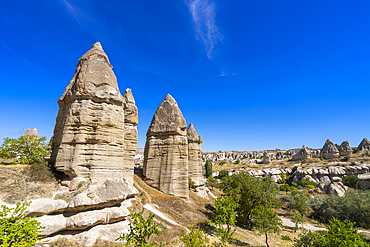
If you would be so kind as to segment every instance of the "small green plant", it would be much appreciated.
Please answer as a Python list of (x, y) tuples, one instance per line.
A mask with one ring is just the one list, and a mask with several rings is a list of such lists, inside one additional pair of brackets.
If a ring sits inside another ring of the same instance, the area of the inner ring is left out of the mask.
[(227, 163), (224, 161), (220, 161), (219, 164), (221, 166)]
[(305, 220), (302, 214), (298, 212), (297, 212), (293, 215), (292, 219), (293, 223), (295, 223), (294, 233), (295, 232), (298, 230), (299, 226), (299, 224), (301, 224), (305, 222)]
[(237, 159), (235, 162), (235, 164), (239, 164), (240, 163), (240, 159)]
[(281, 238), (282, 240), (289, 241), (293, 241), (290, 237), (286, 235), (282, 235)]
[(226, 170), (222, 170), (219, 172), (219, 176), (218, 176), (221, 180), (224, 176), (225, 177), (229, 175), (229, 172)]
[(195, 182), (190, 179), (192, 178), (188, 178), (189, 189), (192, 189), (196, 187), (195, 184)]
[(31, 203), (24, 203), (22, 204), (17, 204), (15, 208), (9, 208), (4, 205), (1, 206), (2, 210), (0, 213), (0, 246), (5, 247), (16, 246), (20, 246), (24, 247), (28, 246), (32, 246), (40, 239), (38, 236), (42, 228), (39, 222), (34, 219), (34, 217), (25, 217), (24, 213), (26, 209)]
[[(133, 243), (137, 247), (153, 247), (157, 245), (157, 244), (154, 240), (151, 244), (147, 244), (149, 237), (154, 234), (159, 235), (162, 231), (158, 228), (163, 224), (157, 223), (153, 220), (155, 215), (151, 213), (146, 221), (143, 215), (144, 213), (144, 208), (141, 212), (130, 215), (134, 222), (129, 224), (130, 228), (128, 234), (124, 234), (115, 240), (118, 241), (127, 241), (125, 245), (126, 247)], [(159, 244), (162, 246), (162, 243)]]
[(196, 228), (192, 227), (190, 233), (186, 234), (183, 232), (180, 237), (180, 239), (184, 244), (185, 247), (198, 247), (209, 246), (209, 239), (206, 233), (205, 234), (202, 230), (201, 231), (199, 226), (196, 230)]
[(356, 185), (359, 180), (357, 177), (357, 175), (353, 174), (352, 175), (348, 175), (343, 178), (343, 184), (347, 186), (352, 188), (356, 188)]
[(360, 151), (356, 148), (352, 148), (353, 152), (353, 154), (358, 153)]
[(304, 187), (309, 190), (310, 189), (315, 189), (315, 186), (311, 184), (309, 184)]
[(206, 187), (211, 187), (212, 189), (213, 191), (215, 186), (217, 189), (218, 185), (218, 180), (216, 178), (212, 177), (208, 177), (206, 185), (208, 186)]

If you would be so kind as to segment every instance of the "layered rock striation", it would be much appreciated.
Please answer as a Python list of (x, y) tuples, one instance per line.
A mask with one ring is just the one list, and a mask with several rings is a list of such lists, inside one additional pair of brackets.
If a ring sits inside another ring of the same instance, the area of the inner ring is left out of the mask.
[(339, 156), (339, 152), (337, 148), (334, 144), (330, 139), (327, 139), (327, 140), (324, 145), (322, 149), (321, 150), (321, 156), (326, 159), (331, 159), (338, 158)]
[(127, 182), (132, 183), (133, 163), (137, 140), (137, 109), (130, 90), (126, 90), (125, 95), (121, 95), (118, 87), (117, 80), (109, 60), (100, 43), (96, 42), (89, 51), (80, 58), (74, 76), (58, 101), (59, 110), (52, 140), (52, 150), (51, 161), (57, 170), (63, 172), (71, 178), (75, 177), (96, 179), (103, 178), (124, 178)]
[(342, 156), (349, 156), (353, 154), (353, 151), (351, 147), (350, 146), (348, 141), (343, 141), (341, 145), (338, 147), (339, 155)]
[(359, 151), (366, 151), (370, 150), (370, 143), (367, 138), (364, 138), (359, 145), (358, 148)]
[(205, 179), (203, 178), (202, 163), (202, 154), (201, 147), (202, 139), (200, 135), (198, 135), (195, 129), (193, 124), (191, 123), (188, 128), (187, 130), (188, 146), (188, 162), (189, 170), (188, 174), (190, 179), (195, 183), (195, 186), (200, 186), (205, 185)]

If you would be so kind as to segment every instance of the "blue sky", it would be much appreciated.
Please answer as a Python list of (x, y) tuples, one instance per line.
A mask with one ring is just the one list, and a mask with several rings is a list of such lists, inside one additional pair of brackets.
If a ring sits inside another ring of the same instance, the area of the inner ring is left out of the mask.
[(193, 123), (198, 133), (203, 136), (203, 151), (288, 149), (303, 146), (321, 148), (327, 138), (338, 144), (345, 140), (349, 140), (351, 146), (357, 146), (364, 137), (369, 138), (370, 106), (370, 1), (291, 1), (201, 0), (121, 1), (47, 0), (15, 1), (0, 1), (0, 117), (0, 139), (7, 137), (16, 138), (22, 130), (36, 127), (41, 135), (51, 139), (58, 110), (57, 101), (73, 76), (78, 60), (96, 41), (100, 41), (110, 60), (122, 94), (127, 87), (132, 89), (139, 111), (139, 136), (138, 147), (144, 147), (146, 131), (158, 106), (168, 93), (176, 99), (188, 123)]

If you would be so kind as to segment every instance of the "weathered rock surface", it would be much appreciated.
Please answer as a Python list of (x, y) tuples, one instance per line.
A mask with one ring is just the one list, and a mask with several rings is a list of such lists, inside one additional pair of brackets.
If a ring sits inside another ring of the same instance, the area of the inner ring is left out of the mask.
[(294, 161), (298, 160), (302, 160), (307, 159), (312, 157), (312, 156), (311, 152), (307, 149), (305, 145), (303, 145), (302, 149), (301, 149), (296, 153), (293, 155), (291, 159)]
[[(52, 150), (51, 161), (57, 170), (65, 173), (71, 178), (76, 177), (97, 179), (102, 178), (125, 178), (130, 184), (132, 180), (133, 160), (130, 168), (133, 145), (137, 142), (137, 133), (135, 127), (137, 123), (137, 110), (131, 92), (127, 92), (126, 98), (122, 96), (118, 88), (117, 79), (107, 56), (98, 41), (93, 47), (80, 58), (74, 76), (61, 97), (58, 101), (59, 110), (52, 140)], [(128, 124), (132, 124), (129, 129)]]
[(357, 175), (357, 177), (359, 180), (356, 185), (356, 188), (365, 190), (370, 189), (370, 174), (359, 174), (361, 175)]
[(340, 156), (349, 156), (353, 154), (353, 151), (351, 147), (350, 146), (348, 141), (343, 141), (341, 145), (340, 145), (338, 149)]
[(36, 128), (32, 129), (32, 130), (29, 128), (25, 131), (24, 136), (34, 136), (38, 138), (40, 138), (38, 132)]
[(188, 145), (189, 146), (188, 153), (188, 163), (189, 167), (188, 172), (189, 177), (194, 183), (195, 181), (195, 186), (201, 186), (205, 185), (205, 179), (203, 178), (202, 165), (202, 159), (201, 154), (202, 156), (201, 147), (202, 139), (200, 135), (198, 135), (192, 123), (188, 127), (187, 131)]
[(266, 152), (264, 152), (263, 161), (262, 159), (262, 164), (270, 164), (271, 163), (271, 159), (268, 153)]
[(326, 159), (331, 159), (338, 158), (339, 156), (339, 152), (334, 143), (329, 139), (328, 138), (322, 149), (321, 150), (321, 156)]
[(370, 150), (370, 143), (367, 138), (364, 138), (359, 145), (358, 148), (359, 151), (366, 151)]
[(146, 178), (145, 182), (165, 193), (186, 198), (189, 198), (188, 181), (188, 140), (186, 130), (186, 121), (176, 102), (172, 96), (168, 94), (156, 111), (149, 128), (147, 132), (147, 138), (145, 146), (144, 155), (143, 173)]
[(347, 189), (346, 185), (345, 187), (341, 182), (333, 182), (328, 185), (325, 186), (324, 189), (328, 194), (334, 194), (340, 197), (342, 197), (344, 196)]
[(63, 200), (55, 200), (47, 198), (43, 198), (39, 199), (31, 200), (31, 202), (30, 206), (26, 209), (24, 213), (25, 215), (30, 217), (34, 216), (38, 216), (48, 214), (62, 209), (67, 208), (68, 204)]

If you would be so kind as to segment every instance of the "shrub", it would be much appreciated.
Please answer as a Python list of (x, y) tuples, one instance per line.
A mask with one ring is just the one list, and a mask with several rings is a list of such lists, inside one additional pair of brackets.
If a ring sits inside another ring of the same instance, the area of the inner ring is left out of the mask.
[(50, 166), (47, 162), (43, 161), (44, 162), (36, 162), (31, 164), (23, 169), (23, 173), (27, 176), (28, 176), (27, 180), (32, 181), (51, 182), (55, 181), (55, 179), (54, 175)]
[(360, 151), (356, 148), (352, 148), (353, 152), (353, 154), (358, 153)]
[(222, 170), (219, 172), (219, 176), (217, 176), (221, 179), (224, 177), (229, 176), (229, 172), (226, 170)]
[(359, 180), (358, 181), (357, 175), (353, 174), (352, 175), (348, 175), (343, 178), (343, 184), (347, 186), (352, 188), (356, 188), (356, 185)]
[(192, 178), (188, 178), (189, 189), (191, 189), (195, 188), (195, 182), (190, 179)]
[(208, 177), (207, 182), (207, 187), (211, 187), (213, 191), (214, 187), (215, 187), (217, 188), (219, 184), (218, 185), (218, 180), (216, 178), (212, 177)]
[(181, 234), (180, 239), (184, 244), (185, 247), (198, 247), (209, 246), (208, 243), (209, 243), (209, 239), (207, 236), (207, 234), (200, 230), (199, 226), (198, 229), (194, 228), (189, 229), (191, 230), (190, 233), (186, 234), (184, 234), (184, 232)]
[(235, 164), (239, 164), (240, 163), (240, 159), (237, 159), (235, 162)]
[(303, 192), (299, 191), (292, 191), (290, 197), (289, 207), (290, 209), (294, 209), (301, 213), (303, 213), (309, 209), (308, 202), (309, 196), (308, 198), (308, 193), (304, 191)]
[[(162, 225), (161, 223), (157, 223), (153, 220), (155, 215), (151, 213), (146, 221), (143, 215), (144, 211), (144, 208), (141, 212), (130, 215), (133, 220), (133, 225), (131, 222), (129, 225), (130, 229), (128, 234), (124, 234), (117, 238), (116, 241), (127, 241), (125, 245), (128, 246), (133, 243), (136, 247), (149, 247), (156, 246), (157, 244), (154, 240), (151, 244), (147, 244), (149, 237), (154, 234), (159, 235), (161, 232), (158, 227)], [(162, 243), (159, 244), (162, 246)]]
[(211, 177), (213, 172), (212, 166), (212, 162), (211, 160), (207, 160), (205, 165), (206, 175), (207, 178)]
[(220, 160), (219, 165), (223, 166), (222, 165), (226, 164), (226, 162), (225, 161), (221, 161)]
[(17, 204), (15, 208), (10, 209), (4, 205), (1, 206), (2, 210), (0, 213), (0, 246), (8, 247), (9, 246), (34, 246), (35, 242), (39, 240), (38, 234), (42, 228), (39, 222), (34, 219), (34, 217), (25, 217), (24, 212), (31, 203), (25, 203), (21, 204)]
[(315, 189), (315, 186), (311, 184), (307, 185), (304, 187), (307, 189)]
[(311, 181), (303, 179), (300, 181), (300, 185), (304, 188), (308, 186), (308, 185), (312, 185), (315, 189), (316, 187), (317, 189), (318, 183)]

